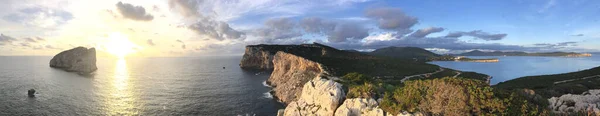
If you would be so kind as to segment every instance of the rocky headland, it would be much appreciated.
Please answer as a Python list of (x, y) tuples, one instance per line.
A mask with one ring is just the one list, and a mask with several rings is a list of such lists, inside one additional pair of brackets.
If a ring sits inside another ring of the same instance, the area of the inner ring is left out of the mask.
[[(399, 61), (398, 66), (392, 65), (387, 59), (383, 59), (355, 52), (349, 52), (340, 50), (320, 44), (316, 43), (312, 44), (292, 45), (250, 45), (246, 47), (246, 51), (240, 63), (240, 67), (244, 69), (261, 70), (273, 70), (267, 82), (273, 89), (272, 93), (275, 99), (286, 105), (286, 108), (279, 111), (280, 115), (292, 116), (309, 115), (323, 115), (327, 116), (336, 115), (357, 115), (355, 114), (382, 116), (392, 114), (384, 112), (378, 105), (378, 101), (373, 98), (357, 98), (345, 99), (348, 92), (347, 85), (344, 85), (340, 76), (349, 72), (377, 72), (372, 70), (382, 70), (382, 72), (395, 72), (393, 73), (380, 73), (384, 75), (397, 75), (397, 77), (402, 77), (412, 75), (416, 73), (429, 73), (434, 72), (440, 68), (433, 65), (417, 63), (410, 61)], [(407, 67), (413, 69), (422, 69), (424, 70), (406, 72), (398, 71), (398, 67), (402, 68), (413, 65), (420, 67)], [(420, 115), (420, 113), (409, 113), (405, 112), (397, 115)], [(400, 82), (401, 78), (394, 81)]]
[(50, 61), (49, 63), (50, 67), (63, 69), (64, 70), (70, 72), (76, 72), (80, 74), (88, 74), (93, 72), (97, 70), (96, 63), (96, 53), (95, 48), (76, 47), (72, 49), (61, 52), (53, 57)]
[[(576, 73), (569, 73), (561, 75), (553, 75), (544, 81), (518, 81), (526, 84), (514, 83), (501, 83), (497, 86), (489, 86), (489, 76), (473, 72), (464, 72), (403, 58), (384, 57), (374, 56), (357, 52), (339, 50), (322, 44), (315, 43), (313, 44), (291, 45), (249, 45), (240, 63), (240, 68), (258, 70), (273, 70), (266, 84), (272, 87), (272, 92), (274, 99), (286, 105), (285, 109), (278, 110), (278, 115), (293, 116), (309, 115), (342, 116), (366, 115), (371, 116), (405, 116), (428, 115), (545, 115), (574, 112), (589, 111), (593, 114), (598, 114), (598, 90), (590, 91), (581, 95), (571, 95), (559, 88), (574, 88), (569, 90), (583, 90), (578, 83), (585, 81), (588, 88), (596, 88), (593, 78), (583, 78), (576, 81), (570, 81), (551, 86), (554, 82), (575, 78), (571, 75), (591, 77), (597, 75), (596, 68)], [(534, 85), (539, 88), (543, 86), (549, 86), (553, 89), (527, 89)], [(504, 85), (516, 85), (511, 88), (504, 87)], [(557, 95), (564, 95), (559, 97), (549, 98)], [(566, 75), (570, 78), (562, 78)]]

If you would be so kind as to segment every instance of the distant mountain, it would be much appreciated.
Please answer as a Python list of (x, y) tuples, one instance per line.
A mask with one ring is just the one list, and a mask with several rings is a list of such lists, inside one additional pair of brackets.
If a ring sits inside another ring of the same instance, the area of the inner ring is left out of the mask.
[(387, 47), (383, 48), (377, 49), (371, 52), (368, 52), (367, 54), (375, 56), (381, 56), (398, 58), (415, 59), (424, 60), (432, 58), (436, 58), (441, 56), (443, 55), (436, 54), (422, 48), (414, 47)]
[(592, 56), (589, 54), (580, 53), (570, 52), (554, 52), (536, 53), (529, 53), (517, 51), (513, 52), (505, 52), (499, 51), (489, 52), (485, 52), (477, 50), (474, 50), (472, 51), (459, 54), (455, 54), (458, 56), (556, 56), (575, 57), (581, 57)]

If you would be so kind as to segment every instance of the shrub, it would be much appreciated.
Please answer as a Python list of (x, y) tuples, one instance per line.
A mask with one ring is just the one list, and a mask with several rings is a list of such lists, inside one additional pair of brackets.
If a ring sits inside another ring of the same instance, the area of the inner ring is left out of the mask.
[(368, 76), (358, 73), (354, 72), (350, 73), (349, 73), (343, 76), (342, 79), (344, 79), (347, 83), (351, 84), (355, 84), (355, 85), (357, 84), (366, 83), (370, 80)]
[(397, 113), (400, 111), (417, 112), (417, 111), (428, 114), (435, 115), (457, 115), (474, 114), (485, 115), (500, 114), (504, 112), (506, 108), (505, 105), (501, 99), (495, 97), (492, 88), (487, 85), (488, 84), (474, 79), (454, 78), (449, 78), (445, 78), (429, 80), (417, 80), (405, 82), (404, 87), (396, 89), (390, 96), (384, 96), (381, 107), (386, 111), (392, 113)]
[(346, 97), (349, 98), (372, 98), (374, 97), (376, 93), (375, 92), (375, 86), (373, 84), (367, 83), (362, 84), (364, 85), (354, 85), (349, 87), (349, 92), (348, 92)]

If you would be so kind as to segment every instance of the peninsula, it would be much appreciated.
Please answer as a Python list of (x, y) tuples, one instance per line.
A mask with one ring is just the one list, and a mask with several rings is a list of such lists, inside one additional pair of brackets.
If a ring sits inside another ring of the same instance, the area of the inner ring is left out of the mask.
[(564, 52), (551, 52), (535, 53), (517, 52), (519, 51), (511, 52), (504, 52), (500, 51), (486, 52), (477, 50), (473, 50), (473, 51), (457, 54), (459, 56), (545, 56), (564, 57), (589, 57), (593, 55), (592, 54), (586, 53)]

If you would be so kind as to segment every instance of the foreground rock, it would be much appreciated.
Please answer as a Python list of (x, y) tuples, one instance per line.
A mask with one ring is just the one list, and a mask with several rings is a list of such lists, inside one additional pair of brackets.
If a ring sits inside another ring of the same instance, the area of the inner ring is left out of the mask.
[(77, 72), (81, 74), (88, 74), (93, 72), (97, 70), (96, 63), (96, 52), (94, 48), (90, 48), (88, 49), (84, 47), (77, 47), (60, 53), (53, 57), (50, 62), (50, 67), (58, 68), (71, 72)]
[(346, 99), (342, 105), (338, 108), (337, 109), (335, 113), (335, 116), (384, 116), (385, 114), (383, 110), (378, 107), (378, 105), (377, 101), (371, 98), (368, 99), (364, 98), (355, 98), (351, 99)]
[(596, 115), (600, 115), (600, 89), (596, 89), (598, 90), (590, 90), (586, 92), (585, 92), (581, 95), (566, 94), (559, 97), (553, 97), (549, 99), (548, 100), (550, 104), (549, 107), (553, 112), (558, 113), (574, 113), (578, 112), (595, 113)]
[(322, 77), (317, 77), (310, 81), (305, 84), (303, 88), (301, 97), (298, 101), (294, 101), (288, 104), (289, 105), (285, 108), (284, 115), (287, 116), (300, 116), (309, 115), (330, 116), (334, 115), (336, 109), (342, 102), (345, 96), (345, 94), (342, 88), (342, 84), (335, 82), (331, 80), (320, 78)]
[(273, 58), (273, 63), (275, 68), (270, 77), (267, 81), (273, 88), (274, 96), (276, 96), (278, 100), (286, 104), (288, 104), (293, 101), (296, 101), (301, 94), (303, 89), (303, 85), (312, 79), (316, 77), (324, 72), (321, 64), (311, 61), (302, 57), (287, 53), (283, 52), (278, 52)]

